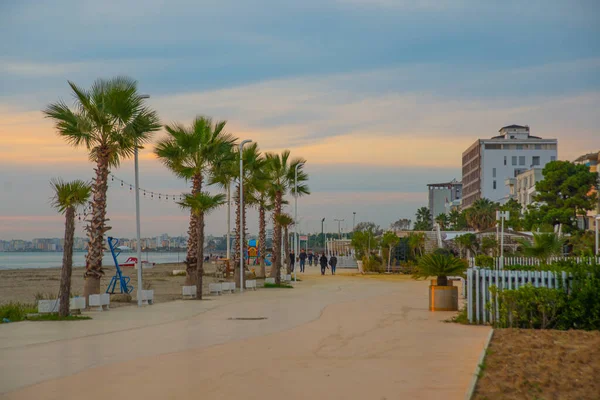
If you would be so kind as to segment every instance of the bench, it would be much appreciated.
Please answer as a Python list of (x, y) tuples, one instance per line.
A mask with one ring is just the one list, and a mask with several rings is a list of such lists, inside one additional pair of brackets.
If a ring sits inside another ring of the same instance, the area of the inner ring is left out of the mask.
[(246, 280), (246, 289), (251, 289), (256, 290), (257, 288), (257, 284), (256, 280)]
[(223, 293), (226, 292), (233, 293), (233, 292), (235, 289), (235, 283), (233, 282), (222, 282), (221, 285), (221, 289)]
[(271, 277), (268, 277), (267, 279), (266, 277), (264, 283), (267, 284), (275, 284), (276, 282), (275, 283), (275, 278)]
[(103, 294), (95, 294), (89, 296), (89, 303), (90, 309), (97, 311), (109, 310), (110, 300), (110, 294), (105, 293)]
[(172, 271), (172, 275), (175, 276), (186, 276), (186, 270), (176, 269)]
[[(50, 300), (38, 300), (38, 313), (42, 314), (51, 313), (58, 313), (60, 301), (57, 299)], [(70, 303), (69, 308), (71, 312), (75, 311), (79, 312), (86, 308), (86, 302), (84, 297), (75, 297), (70, 299)]]
[(152, 305), (154, 300), (154, 290), (142, 290), (141, 293), (142, 300), (142, 304), (148, 305), (146, 304), (148, 304)]
[(182, 294), (184, 299), (187, 298), (196, 298), (196, 295), (197, 289), (195, 285), (191, 286), (183, 286), (182, 289)]
[(212, 294), (221, 295), (222, 291), (222, 287), (221, 283), (210, 283), (209, 286), (209, 293)]

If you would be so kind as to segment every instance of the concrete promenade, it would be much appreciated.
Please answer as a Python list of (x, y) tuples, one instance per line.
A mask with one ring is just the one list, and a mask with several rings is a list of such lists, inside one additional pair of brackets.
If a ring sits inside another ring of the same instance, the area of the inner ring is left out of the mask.
[(189, 398), (220, 399), (434, 399), (463, 399), (489, 330), (487, 327), (471, 327), (441, 322), (449, 317), (450, 313), (432, 313), (427, 310), (427, 283), (414, 281), (404, 277), (356, 277), (341, 271), (335, 276), (320, 277), (313, 266), (294, 289), (268, 289), (210, 298), (206, 301), (181, 301), (158, 304), (140, 309), (129, 307), (92, 314), (93, 320), (68, 322), (28, 322), (0, 325), (0, 399), (103, 399), (112, 398), (145, 399), (185, 399)]

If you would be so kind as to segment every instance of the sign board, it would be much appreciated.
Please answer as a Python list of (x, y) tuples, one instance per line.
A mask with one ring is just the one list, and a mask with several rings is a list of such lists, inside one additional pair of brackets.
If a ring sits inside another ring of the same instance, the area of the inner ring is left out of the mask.
[(306, 241), (308, 240), (308, 236), (299, 236), (299, 240), (302, 241)]

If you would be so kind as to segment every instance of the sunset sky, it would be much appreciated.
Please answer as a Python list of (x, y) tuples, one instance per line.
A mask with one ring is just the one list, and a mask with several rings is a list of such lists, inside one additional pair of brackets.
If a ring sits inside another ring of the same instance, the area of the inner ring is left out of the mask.
[[(63, 220), (49, 205), (51, 177), (91, 179), (94, 170), (83, 149), (75, 150), (61, 140), (39, 110), (61, 98), (71, 103), (67, 79), (88, 87), (96, 78), (128, 75), (138, 80), (140, 92), (152, 95), (149, 104), (158, 111), (163, 123), (188, 122), (197, 114), (227, 120), (228, 130), (242, 139), (254, 139), (265, 152), (289, 148), (293, 155), (306, 157), (312, 195), (299, 200), (300, 229), (320, 232), (320, 218), (327, 217), (327, 231), (338, 231), (334, 218), (345, 219), (345, 229), (352, 229), (352, 211), (357, 212), (357, 222), (371, 220), (385, 227), (402, 216), (413, 219), (417, 208), (427, 203), (426, 183), (461, 179), (461, 152), (477, 139), (494, 136), (502, 125), (529, 124), (534, 135), (559, 139), (559, 158), (569, 160), (600, 147), (600, 2), (593, 0), (554, 1), (382, 0), (241, 0), (51, 1), (45, 2), (0, 0), (0, 228), (0, 240), (63, 236)], [(187, 215), (172, 202), (142, 199), (142, 235), (183, 234), (187, 229)], [(114, 236), (135, 237), (135, 209), (133, 193), (117, 184), (109, 189), (108, 215)], [(154, 157), (149, 145), (141, 154), (141, 188), (176, 195), (188, 190), (187, 183), (172, 176)], [(207, 218), (207, 234), (225, 234), (225, 207)], [(133, 164), (129, 159), (112, 173), (133, 183)], [(249, 212), (249, 229), (254, 233), (257, 227), (256, 214)], [(75, 235), (84, 236), (80, 225)]]

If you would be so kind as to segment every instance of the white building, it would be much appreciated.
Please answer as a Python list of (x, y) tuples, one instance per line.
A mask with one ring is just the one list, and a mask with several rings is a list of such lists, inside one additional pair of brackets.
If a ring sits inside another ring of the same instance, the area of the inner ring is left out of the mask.
[(509, 197), (518, 201), (521, 206), (523, 211), (525, 211), (528, 205), (534, 203), (534, 198), (537, 193), (535, 186), (536, 182), (543, 180), (542, 168), (533, 168), (519, 174), (516, 178), (508, 178), (505, 180), (505, 184), (508, 188), (509, 192)]
[(532, 168), (543, 168), (548, 162), (557, 160), (557, 139), (544, 139), (531, 135), (529, 126), (510, 125), (499, 129), (500, 135), (487, 139), (479, 139), (462, 154), (463, 176), (462, 180), (463, 188), (462, 208), (467, 208), (479, 199), (484, 198), (503, 203), (510, 198), (509, 186), (505, 185), (506, 178), (515, 178), (521, 173)]
[(462, 197), (462, 182), (457, 182), (455, 179), (450, 182), (428, 184), (428, 205), (431, 212), (432, 224), (436, 217), (441, 214), (447, 214), (455, 207), (459, 204)]

